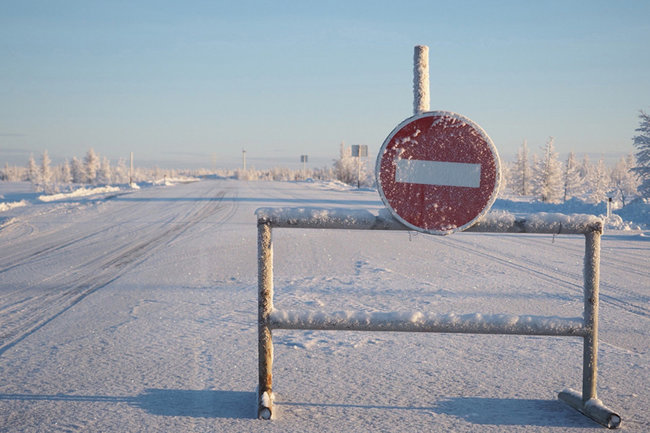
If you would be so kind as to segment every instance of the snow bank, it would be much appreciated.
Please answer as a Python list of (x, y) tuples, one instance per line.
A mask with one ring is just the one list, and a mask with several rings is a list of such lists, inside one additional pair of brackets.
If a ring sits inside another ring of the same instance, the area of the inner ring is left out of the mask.
[(270, 327), (277, 329), (345, 330), (370, 331), (428, 332), (486, 334), (554, 335), (569, 335), (580, 336), (586, 333), (583, 318), (568, 318), (543, 316), (475, 313), (459, 315), (454, 313), (444, 314), (437, 314), (417, 312), (359, 312), (343, 311), (331, 313), (321, 312), (306, 312), (273, 310), (269, 319)]
[[(86, 197), (93, 195), (117, 192), (121, 190), (121, 188), (117, 186), (102, 186), (104, 187), (86, 188), (83, 187), (70, 192), (39, 196), (38, 199), (43, 202), (49, 202), (72, 198)], [(199, 178), (181, 176), (181, 177), (166, 178), (150, 183), (154, 186), (173, 186), (179, 183), (185, 183), (196, 182), (200, 180)], [(135, 190), (140, 189), (140, 186), (134, 183), (128, 185), (129, 188)]]
[(650, 228), (650, 200), (639, 199), (633, 200), (633, 201), (621, 209), (614, 211), (614, 215), (619, 216), (624, 223), (619, 226), (624, 229)]
[(354, 187), (338, 180), (320, 181), (317, 182), (310, 178), (306, 180), (306, 182), (312, 183), (320, 187), (321, 189), (333, 191), (347, 191), (356, 190), (356, 187)]
[(650, 202), (640, 198), (635, 199), (624, 207), (612, 211), (611, 217), (606, 219), (607, 207), (605, 202), (597, 203), (589, 203), (577, 198), (572, 198), (563, 203), (555, 203), (541, 202), (529, 199), (518, 199), (514, 197), (508, 198), (498, 198), (492, 207), (492, 211), (498, 210), (512, 212), (518, 215), (522, 215), (545, 212), (549, 213), (576, 214), (583, 214), (596, 215), (605, 220), (605, 228), (612, 230), (637, 230), (650, 228)]
[(185, 183), (196, 182), (201, 179), (195, 177), (181, 176), (176, 176), (174, 177), (164, 177), (163, 179), (159, 179), (152, 182), (153, 185), (173, 186), (178, 183)]
[(9, 210), (15, 208), (22, 207), (27, 205), (27, 203), (24, 199), (20, 201), (16, 202), (6, 202), (0, 203), (0, 212), (8, 211)]
[(38, 200), (45, 202), (55, 201), (69, 198), (73, 198), (84, 197), (97, 194), (107, 193), (120, 191), (120, 187), (108, 186), (103, 187), (89, 188), (80, 188), (71, 192), (65, 193), (60, 193), (49, 195), (42, 195), (38, 197)]

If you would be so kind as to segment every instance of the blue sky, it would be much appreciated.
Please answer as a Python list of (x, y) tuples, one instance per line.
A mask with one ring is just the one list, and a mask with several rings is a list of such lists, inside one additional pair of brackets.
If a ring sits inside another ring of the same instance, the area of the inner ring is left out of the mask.
[(635, 151), (630, 141), (638, 124), (638, 109), (650, 110), (650, 2), (644, 1), (354, 1), (72, 1), (3, 0), (0, 16), (0, 163), (21, 163), (46, 149), (54, 160), (84, 155), (89, 147), (113, 159), (135, 153), (137, 160), (180, 168), (211, 165), (215, 155), (219, 166), (239, 164), (243, 148), (253, 166), (300, 166), (300, 154), (309, 154), (312, 166), (327, 165), (337, 156), (340, 142), (368, 145), (372, 161), (387, 134), (412, 113), (412, 57), (415, 44), (430, 46), (431, 109), (459, 112), (475, 121), (489, 133), (504, 160), (511, 160), (525, 138), (534, 152), (552, 135), (559, 153), (575, 152), (612, 157)]

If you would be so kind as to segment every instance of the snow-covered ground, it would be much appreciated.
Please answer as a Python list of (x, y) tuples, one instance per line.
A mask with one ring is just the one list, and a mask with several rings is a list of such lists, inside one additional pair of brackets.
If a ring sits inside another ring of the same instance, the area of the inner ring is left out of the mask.
[[(257, 350), (257, 232), (254, 211), (260, 207), (310, 207), (379, 209), (383, 206), (375, 191), (358, 191), (322, 183), (249, 182), (213, 179), (199, 182), (114, 191), (97, 191), (92, 195), (45, 201), (30, 193), (28, 184), (0, 183), (2, 203), (23, 203), (0, 210), (0, 431), (142, 432), (146, 431), (295, 432), (389, 431), (558, 432), (600, 431), (601, 427), (557, 400), (557, 392), (567, 387), (581, 389), (582, 342), (579, 338), (410, 333), (275, 331), (274, 387), (277, 418), (271, 421), (256, 420)], [(467, 315), (471, 313), (574, 317), (581, 316), (584, 237), (576, 235), (534, 235), (462, 233), (441, 237), (405, 232), (277, 229), (274, 233), (275, 263), (275, 305), (283, 310), (381, 312)], [(602, 239), (599, 398), (622, 415), (624, 431), (650, 432), (650, 239), (646, 230), (607, 230)], [(533, 203), (498, 200), (493, 208), (518, 214), (564, 211), (560, 205), (549, 210)], [(648, 229), (647, 208), (613, 226)]]

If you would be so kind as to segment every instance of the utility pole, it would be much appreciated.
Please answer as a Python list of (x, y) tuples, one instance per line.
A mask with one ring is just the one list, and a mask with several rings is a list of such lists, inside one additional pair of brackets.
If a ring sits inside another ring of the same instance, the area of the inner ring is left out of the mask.
[(529, 175), (528, 168), (528, 158), (527, 141), (528, 140), (524, 139), (522, 153), (522, 168), (521, 166), (522, 174), (522, 195), (527, 195), (529, 189), (528, 185), (529, 179), (528, 180)]
[(129, 178), (130, 178), (129, 183), (130, 187), (133, 183), (134, 169), (134, 156), (133, 152), (130, 152), (130, 167)]

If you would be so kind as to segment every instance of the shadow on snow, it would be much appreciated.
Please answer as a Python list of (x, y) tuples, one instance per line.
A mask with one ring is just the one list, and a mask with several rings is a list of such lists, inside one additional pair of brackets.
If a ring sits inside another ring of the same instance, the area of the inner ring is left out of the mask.
[(143, 394), (133, 397), (90, 395), (74, 395), (58, 394), (50, 395), (28, 394), (0, 394), (0, 401), (53, 401), (99, 403), (126, 403), (154, 415), (202, 418), (233, 418), (252, 419), (256, 417), (256, 393), (252, 392), (212, 390), (183, 390), (147, 389)]
[(420, 411), (424, 413), (446, 415), (461, 419), (470, 424), (479, 425), (509, 425), (559, 427), (574, 428), (592, 428), (600, 426), (558, 400), (521, 399), (503, 398), (456, 397), (442, 400), (429, 406), (402, 406), (347, 404), (283, 402), (276, 402), (276, 406), (295, 407), (328, 408), (345, 408), (389, 411), (398, 410)]
[[(596, 424), (558, 400), (463, 397), (443, 399), (429, 406), (404, 406), (349, 404), (341, 403), (275, 402), (278, 407), (301, 407), (319, 410), (331, 408), (391, 411), (396, 410), (419, 411), (425, 413), (445, 415), (462, 419), (469, 424), (482, 425), (507, 425), (593, 428)], [(0, 394), (0, 401), (51, 401), (55, 402), (124, 403), (143, 410), (153, 415), (164, 416), (206, 418), (256, 419), (256, 392), (213, 390), (184, 390), (148, 389), (143, 393), (134, 397), (124, 396), (78, 395), (56, 394), (51, 395), (35, 394)]]

